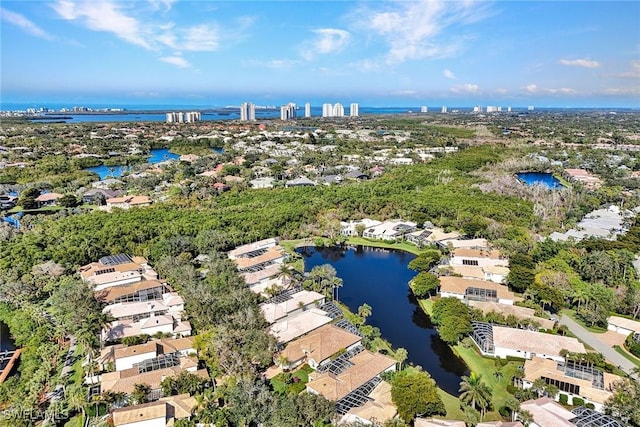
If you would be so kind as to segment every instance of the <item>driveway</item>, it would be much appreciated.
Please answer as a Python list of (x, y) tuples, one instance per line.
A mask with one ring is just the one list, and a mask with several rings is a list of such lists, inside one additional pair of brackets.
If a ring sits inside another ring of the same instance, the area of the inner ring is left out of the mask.
[(599, 340), (597, 336), (586, 329), (569, 317), (563, 314), (560, 318), (559, 323), (567, 326), (572, 333), (579, 339), (590, 346), (595, 350), (599, 352), (614, 365), (619, 367), (623, 371), (637, 379), (638, 379), (638, 375), (631, 375), (634, 368), (637, 366), (617, 352), (607, 344)]

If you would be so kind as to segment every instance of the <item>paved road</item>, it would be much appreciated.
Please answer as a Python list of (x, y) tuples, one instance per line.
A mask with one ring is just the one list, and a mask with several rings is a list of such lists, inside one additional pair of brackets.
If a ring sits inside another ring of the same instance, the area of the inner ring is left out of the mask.
[[(565, 315), (560, 316), (559, 324), (566, 325), (573, 334), (582, 341), (590, 346), (601, 354), (614, 365), (619, 367), (628, 374), (631, 375), (632, 370), (637, 367), (633, 363), (615, 351), (614, 349), (598, 339), (597, 336), (586, 329), (569, 317)], [(634, 378), (639, 379), (636, 374)]]

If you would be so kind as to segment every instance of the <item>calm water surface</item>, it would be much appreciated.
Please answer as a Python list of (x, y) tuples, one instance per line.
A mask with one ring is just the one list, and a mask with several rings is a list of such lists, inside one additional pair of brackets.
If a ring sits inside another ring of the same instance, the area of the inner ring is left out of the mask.
[(416, 274), (406, 266), (415, 256), (410, 253), (358, 246), (352, 249), (340, 248), (325, 248), (316, 250), (312, 247), (301, 248), (297, 251), (303, 255), (305, 264), (305, 271), (309, 271), (315, 266), (330, 263), (336, 270), (339, 277), (343, 279), (344, 285), (338, 291), (338, 299), (356, 313), (359, 306), (366, 303), (372, 307), (372, 315), (367, 319), (367, 323), (379, 328), (382, 334), (395, 348), (402, 347), (408, 351), (408, 362), (421, 366), (428, 371), (442, 389), (457, 396), (461, 377), (469, 373), (465, 365), (438, 336), (428, 317), (419, 307), (408, 286), (408, 282)]
[(536, 185), (542, 185), (548, 187), (546, 188), (555, 189), (562, 188), (563, 186), (558, 179), (557, 179), (550, 173), (528, 172), (518, 173), (517, 175), (518, 179), (525, 183), (525, 184), (529, 186)]
[[(100, 176), (100, 180), (110, 177), (117, 178), (122, 176), (126, 172), (130, 170), (128, 166), (113, 166), (111, 167), (103, 165), (94, 167), (86, 168), (87, 171), (96, 173)], [(164, 147), (163, 149), (154, 149), (150, 150), (150, 155), (148, 159), (148, 164), (153, 164), (168, 160), (179, 159), (180, 155), (172, 153)]]

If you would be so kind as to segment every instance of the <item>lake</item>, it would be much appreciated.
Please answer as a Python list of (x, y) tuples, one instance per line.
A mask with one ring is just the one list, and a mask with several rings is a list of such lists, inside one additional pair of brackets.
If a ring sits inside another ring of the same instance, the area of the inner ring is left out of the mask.
[(358, 246), (354, 248), (325, 248), (319, 249), (308, 247), (297, 249), (304, 259), (305, 271), (310, 271), (315, 265), (330, 264), (336, 269), (338, 277), (343, 278), (344, 286), (338, 290), (338, 299), (356, 313), (359, 306), (366, 303), (372, 307), (372, 315), (367, 319), (367, 323), (380, 329), (382, 336), (390, 342), (394, 348), (404, 347), (408, 352), (408, 362), (422, 366), (435, 380), (441, 388), (451, 394), (457, 396), (462, 374), (468, 376), (469, 372), (466, 366), (439, 337), (428, 316), (423, 312), (409, 288), (407, 283), (417, 274), (406, 267), (415, 256), (406, 252)]
[[(127, 166), (109, 166), (102, 165), (94, 167), (86, 168), (87, 171), (96, 173), (100, 176), (100, 180), (103, 180), (108, 177), (118, 178), (131, 169)], [(179, 159), (180, 155), (169, 152), (169, 149), (164, 148), (162, 149), (154, 149), (150, 150), (150, 155), (147, 162), (153, 164), (168, 160)]]
[(518, 179), (524, 183), (529, 186), (536, 185), (542, 185), (550, 189), (554, 189), (563, 188), (563, 186), (558, 179), (554, 177), (552, 173), (529, 172), (517, 173)]

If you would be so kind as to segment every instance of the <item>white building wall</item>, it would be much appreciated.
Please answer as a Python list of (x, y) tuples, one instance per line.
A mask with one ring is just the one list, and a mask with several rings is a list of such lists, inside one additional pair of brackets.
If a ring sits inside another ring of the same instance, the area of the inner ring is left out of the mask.
[(550, 355), (538, 353), (531, 353), (527, 351), (519, 351), (516, 349), (504, 348), (495, 346), (495, 350), (494, 354), (496, 357), (505, 358), (508, 356), (531, 359), (534, 355), (540, 357), (557, 361), (564, 361), (564, 358), (558, 355)]
[(500, 266), (508, 267), (509, 263), (508, 259), (496, 259), (481, 257), (466, 257), (452, 256), (450, 259), (450, 265), (455, 266), (472, 265), (476, 265), (476, 264), (465, 263), (464, 260), (471, 261), (477, 261), (477, 265), (477, 266), (481, 267)]
[(619, 334), (621, 334), (627, 336), (634, 332), (633, 330), (630, 330), (626, 328), (609, 323), (608, 326), (608, 330), (613, 331)]
[(132, 356), (121, 358), (116, 359), (115, 363), (115, 367), (116, 371), (119, 371), (131, 368), (133, 367), (135, 363), (139, 363), (156, 357), (157, 355), (155, 351), (150, 352), (138, 354)]

